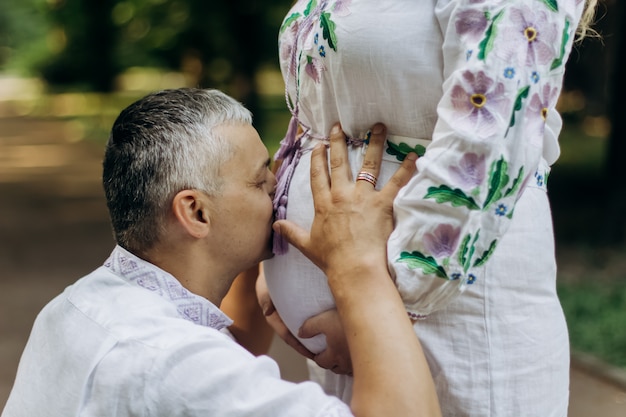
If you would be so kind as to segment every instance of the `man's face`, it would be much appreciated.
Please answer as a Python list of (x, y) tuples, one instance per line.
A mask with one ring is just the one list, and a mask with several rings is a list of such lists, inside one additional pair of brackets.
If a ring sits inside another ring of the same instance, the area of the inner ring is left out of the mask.
[(235, 126), (221, 126), (218, 133), (223, 135), (234, 147), (233, 156), (220, 167), (219, 174), (223, 180), (223, 184), (220, 195), (215, 197), (212, 221), (212, 233), (217, 233), (222, 244), (220, 248), (222, 259), (236, 263), (242, 270), (272, 256), (271, 242), (273, 217), (273, 200), (276, 184), (276, 178), (269, 168), (270, 160), (267, 150), (255, 129), (251, 125)]

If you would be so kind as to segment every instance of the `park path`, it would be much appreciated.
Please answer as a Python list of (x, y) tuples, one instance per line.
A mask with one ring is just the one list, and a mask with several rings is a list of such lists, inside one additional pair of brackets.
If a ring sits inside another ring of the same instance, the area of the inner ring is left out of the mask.
[[(101, 264), (108, 255), (114, 244), (110, 231), (100, 179), (103, 145), (76, 139), (71, 124), (53, 119), (32, 119), (16, 117), (0, 117), (0, 410), (3, 408), (11, 388), (20, 355), (37, 312), (66, 286)], [(626, 384), (620, 385), (598, 377), (592, 366), (579, 366), (575, 363), (572, 368), (570, 412), (568, 417), (626, 417)], [(275, 341), (270, 355), (277, 359), (284, 377), (297, 382), (305, 378), (304, 362), (279, 341)]]

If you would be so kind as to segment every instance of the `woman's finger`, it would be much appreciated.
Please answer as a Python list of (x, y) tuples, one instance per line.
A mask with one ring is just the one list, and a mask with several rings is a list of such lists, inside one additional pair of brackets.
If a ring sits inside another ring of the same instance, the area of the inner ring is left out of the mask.
[(268, 316), (266, 316), (266, 320), (270, 326), (274, 329), (275, 333), (288, 345), (299, 353), (307, 358), (312, 359), (314, 358), (314, 354), (305, 347), (288, 329), (276, 311)]

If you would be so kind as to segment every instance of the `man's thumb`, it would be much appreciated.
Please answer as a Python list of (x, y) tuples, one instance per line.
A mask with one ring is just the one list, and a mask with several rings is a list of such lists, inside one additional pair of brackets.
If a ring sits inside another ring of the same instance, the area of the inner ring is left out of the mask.
[(294, 223), (290, 221), (286, 220), (279, 220), (273, 223), (273, 228), (274, 232), (282, 235), (287, 241), (289, 243), (305, 254), (306, 254), (305, 246), (309, 239), (309, 233)]

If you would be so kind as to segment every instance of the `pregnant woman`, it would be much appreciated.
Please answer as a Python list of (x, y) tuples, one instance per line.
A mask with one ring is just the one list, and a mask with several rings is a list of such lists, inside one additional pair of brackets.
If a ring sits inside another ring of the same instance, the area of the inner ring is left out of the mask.
[[(566, 416), (568, 403), (569, 351), (567, 327), (555, 289), (556, 271), (551, 213), (547, 193), (547, 176), (559, 153), (558, 137), (563, 123), (555, 107), (562, 87), (565, 65), (575, 40), (585, 34), (596, 0), (300, 0), (289, 11), (279, 32), (280, 64), (286, 87), (286, 98), (293, 117), (276, 159), (281, 160), (275, 206), (278, 219), (286, 218), (308, 229), (314, 214), (309, 183), (310, 150), (327, 135), (333, 124), (339, 121), (348, 138), (351, 166), (360, 168), (369, 133), (368, 128), (378, 121), (387, 127), (387, 147), (379, 178), (365, 178), (353, 170), (353, 178), (384, 185), (408, 152), (418, 152), (417, 173), (397, 197), (394, 205), (395, 229), (388, 242), (388, 266), (421, 341), (432, 371), (444, 416)], [(335, 307), (323, 274), (294, 248), (275, 236), (275, 257), (263, 264), (274, 307), (295, 336), (305, 320)], [(352, 377), (317, 368), (311, 361), (311, 377), (323, 385), (326, 391), (349, 401)], [(299, 339), (312, 353), (326, 349), (325, 335)]]

